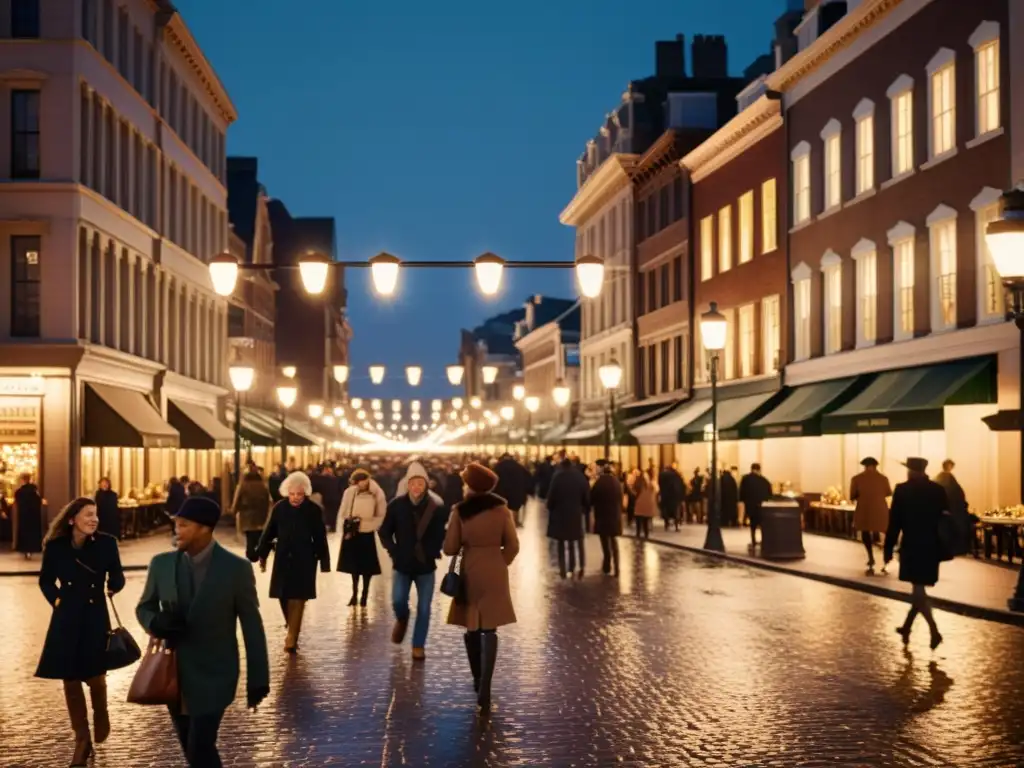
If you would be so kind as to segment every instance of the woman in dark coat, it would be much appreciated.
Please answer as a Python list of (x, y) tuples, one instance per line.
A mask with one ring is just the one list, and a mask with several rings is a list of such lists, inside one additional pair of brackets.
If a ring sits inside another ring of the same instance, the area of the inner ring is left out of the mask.
[(26, 559), (30, 558), (32, 554), (43, 552), (42, 544), (44, 528), (42, 499), (36, 485), (31, 482), (31, 476), (27, 473), (20, 476), (21, 484), (14, 495), (14, 549), (24, 554)]
[(614, 472), (612, 463), (606, 463), (590, 491), (590, 501), (593, 508), (595, 531), (600, 539), (603, 555), (602, 573), (607, 574), (614, 572), (617, 577), (619, 573), (619, 554), (617, 538), (622, 535), (622, 500), (623, 494), (622, 487)]
[(286, 496), (274, 506), (257, 548), (261, 570), (266, 570), (266, 561), (273, 549), (275, 556), (270, 585), (270, 596), (279, 600), (288, 625), (285, 647), (286, 652), (294, 654), (297, 650), (303, 615), (306, 601), (316, 597), (316, 568), (319, 561), (321, 572), (330, 572), (329, 551), (321, 507), (309, 498), (312, 492), (309, 477), (301, 472), (293, 472), (282, 482), (280, 490)]
[(257, 548), (269, 515), (271, 504), (271, 496), (267, 485), (258, 471), (249, 470), (236, 490), (232, 505), (236, 523), (236, 530), (244, 536), (246, 541), (246, 557), (252, 562), (258, 561)]
[(569, 554), (569, 572), (575, 571), (576, 554), (578, 550), (580, 565), (578, 575), (581, 579), (585, 568), (583, 517), (590, 505), (590, 488), (586, 477), (569, 459), (565, 459), (554, 473), (547, 497), (547, 503), (549, 514), (547, 536), (558, 541), (558, 558), (561, 577), (566, 578), (566, 546)]
[(116, 539), (97, 530), (99, 521), (94, 500), (83, 497), (72, 501), (53, 522), (46, 536), (39, 586), (53, 610), (46, 638), (36, 673), (37, 678), (63, 680), (66, 703), (76, 742), (71, 766), (85, 766), (93, 751), (93, 740), (90, 734), (87, 708), (82, 683), (88, 684), (92, 705), (95, 742), (100, 744), (109, 736), (110, 727), (107, 702), (105, 650), (110, 626), (104, 593), (112, 595), (122, 590), (125, 582)]
[(932, 614), (930, 600), (924, 589), (938, 582), (940, 560), (945, 559), (941, 553), (939, 528), (942, 515), (948, 515), (948, 501), (945, 489), (926, 476), (927, 459), (911, 457), (904, 464), (908, 470), (908, 480), (897, 485), (893, 493), (884, 551), (885, 564), (890, 562), (898, 542), (900, 547), (900, 580), (913, 584), (911, 607), (903, 625), (895, 630), (903, 639), (904, 645), (908, 645), (913, 622), (919, 612), (924, 616), (931, 633), (930, 646), (933, 650), (943, 641)]
[(111, 489), (111, 484), (109, 478), (104, 477), (99, 480), (99, 487), (95, 494), (95, 498), (99, 519), (99, 530), (119, 540), (121, 539), (121, 513), (118, 504), (119, 497), (117, 493)]

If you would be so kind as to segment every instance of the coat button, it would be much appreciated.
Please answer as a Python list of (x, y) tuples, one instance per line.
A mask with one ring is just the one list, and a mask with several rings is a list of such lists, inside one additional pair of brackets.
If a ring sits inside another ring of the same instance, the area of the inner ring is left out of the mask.
[(89, 604), (93, 604), (94, 602), (94, 600), (92, 599), (90, 599), (88, 600)]

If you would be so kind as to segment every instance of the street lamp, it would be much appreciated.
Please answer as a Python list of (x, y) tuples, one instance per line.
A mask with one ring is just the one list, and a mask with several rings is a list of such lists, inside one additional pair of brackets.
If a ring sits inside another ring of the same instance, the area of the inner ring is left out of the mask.
[(406, 371), (407, 379), (410, 386), (418, 386), (422, 377), (422, 368), (419, 366), (407, 366)]
[(361, 409), (363, 404), (361, 398), (356, 397), (351, 399), (350, 404), (353, 409)]
[(700, 316), (700, 329), (703, 346), (710, 353), (709, 366), (711, 389), (711, 437), (712, 445), (711, 472), (712, 477), (711, 488), (712, 498), (709, 510), (707, 533), (704, 548), (712, 551), (721, 552), (725, 551), (721, 530), (721, 507), (720, 476), (717, 459), (718, 437), (717, 390), (720, 353), (726, 347), (727, 331), (727, 321), (724, 315), (718, 311), (717, 302), (711, 302), (709, 310)]
[(383, 252), (369, 259), (373, 283), (376, 291), (383, 296), (391, 296), (394, 292), (397, 285), (400, 261), (397, 257), (385, 252)]
[[(1012, 298), (1012, 308), (1007, 313), (1007, 320), (1013, 320), (1020, 333), (1019, 345), (1019, 382), (1018, 428), (1020, 443), (1020, 499), (1024, 503), (1024, 181), (1016, 188), (1005, 192), (1001, 198), (1001, 217), (987, 224), (986, 241), (994, 267)], [(1011, 611), (1024, 612), (1024, 569), (1022, 567), (1014, 594), (1007, 603)]]
[(209, 270), (213, 289), (219, 296), (229, 296), (233, 293), (237, 280), (239, 269), (239, 264), (237, 259), (229, 253), (221, 253), (211, 258), (209, 262)]
[(235, 392), (234, 446), (234, 479), (236, 486), (240, 477), (241, 442), (241, 395), (250, 390), (253, 383), (255, 371), (251, 366), (231, 366), (228, 370), (230, 381)]
[(486, 365), (481, 368), (483, 383), (488, 385), (495, 383), (498, 373), (498, 367), (491, 365)]
[(499, 411), (500, 418), (506, 421), (510, 421), (514, 418), (515, 410), (513, 406), (507, 405), (501, 407)]
[(605, 417), (605, 460), (610, 462), (610, 449), (615, 407), (614, 393), (621, 381), (622, 375), (622, 367), (613, 359), (608, 363), (599, 367), (598, 373), (602, 386), (609, 392), (609, 402)]
[(347, 382), (349, 375), (349, 367), (345, 364), (333, 365), (333, 375), (336, 381), (340, 386)]
[(284, 377), (288, 379), (294, 379), (297, 373), (296, 367), (290, 365), (282, 367), (281, 371)]
[(522, 401), (524, 399), (526, 392), (524, 384), (515, 384), (512, 389), (512, 393), (514, 400), (518, 401)]
[(523, 403), (527, 411), (527, 427), (525, 441), (528, 447), (531, 441), (532, 431), (532, 420), (533, 416), (538, 410), (540, 406), (540, 398), (537, 396), (525, 396)]
[(598, 256), (586, 255), (579, 258), (576, 262), (575, 269), (580, 292), (587, 298), (595, 298), (600, 295), (605, 270), (603, 261)]
[(565, 385), (563, 381), (559, 379), (554, 387), (552, 391), (552, 398), (556, 406), (560, 408), (567, 406), (571, 398), (571, 391), (569, 387)]
[(495, 254), (489, 252), (481, 255), (474, 261), (474, 267), (478, 284), (482, 293), (487, 296), (492, 296), (496, 294), (500, 287), (505, 260)]
[(319, 295), (324, 290), (329, 272), (331, 262), (324, 254), (310, 250), (300, 257), (298, 264), (301, 278), (304, 287), (310, 295)]
[(451, 399), (451, 404), (452, 408), (456, 410), (460, 410), (463, 406), (464, 400), (460, 397), (456, 397)]
[(287, 449), (285, 419), (286, 411), (292, 407), (295, 403), (297, 398), (297, 388), (291, 384), (287, 384), (278, 386), (276, 392), (281, 408), (280, 421), (281, 437), (281, 462), (282, 466), (287, 466), (287, 461), (286, 457)]
[(377, 364), (369, 366), (369, 373), (372, 384), (378, 385), (382, 383), (385, 375), (385, 366)]
[(474, 409), (479, 409), (482, 407), (482, 403), (481, 398), (477, 396), (470, 397), (469, 403), (470, 407)]
[(312, 402), (308, 404), (307, 410), (310, 419), (315, 421), (322, 417), (324, 412), (324, 405), (318, 402)]
[(447, 376), (449, 381), (452, 386), (459, 386), (462, 381), (464, 373), (464, 367), (461, 365), (449, 365), (446, 369)]

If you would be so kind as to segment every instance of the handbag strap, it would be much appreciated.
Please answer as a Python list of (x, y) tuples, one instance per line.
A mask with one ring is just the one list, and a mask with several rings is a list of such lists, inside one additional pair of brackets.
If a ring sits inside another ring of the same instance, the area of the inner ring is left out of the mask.
[(462, 548), (451, 558), (448, 570), (448, 574), (455, 574), (458, 562), (462, 555)]
[(108, 595), (108, 597), (118, 628), (123, 628), (123, 626), (114, 602), (113, 595)]

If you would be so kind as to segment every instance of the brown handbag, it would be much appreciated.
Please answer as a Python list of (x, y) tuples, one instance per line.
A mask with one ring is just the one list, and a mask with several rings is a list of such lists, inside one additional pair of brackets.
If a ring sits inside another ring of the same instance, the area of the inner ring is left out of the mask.
[(130, 686), (127, 698), (128, 703), (146, 705), (177, 705), (180, 701), (177, 658), (176, 652), (167, 646), (165, 641), (151, 637), (145, 654), (142, 658)]

